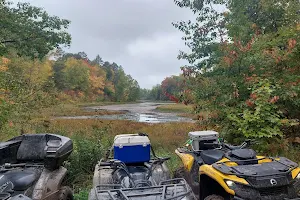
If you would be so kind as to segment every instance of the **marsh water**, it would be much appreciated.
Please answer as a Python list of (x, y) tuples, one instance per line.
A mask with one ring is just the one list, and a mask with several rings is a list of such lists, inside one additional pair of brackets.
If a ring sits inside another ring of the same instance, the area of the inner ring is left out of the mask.
[(104, 115), (82, 116), (76, 116), (62, 117), (65, 119), (97, 119), (120, 120), (130, 120), (139, 122), (154, 123), (177, 122), (193, 122), (193, 120), (189, 118), (185, 117), (181, 117), (177, 115), (179, 113), (158, 112), (157, 107), (161, 105), (171, 104), (173, 103), (167, 103), (145, 102), (140, 102), (142, 103), (124, 104), (114, 105), (98, 106), (86, 107), (85, 109), (92, 111), (100, 110), (119, 111), (125, 112), (123, 113), (125, 114)]

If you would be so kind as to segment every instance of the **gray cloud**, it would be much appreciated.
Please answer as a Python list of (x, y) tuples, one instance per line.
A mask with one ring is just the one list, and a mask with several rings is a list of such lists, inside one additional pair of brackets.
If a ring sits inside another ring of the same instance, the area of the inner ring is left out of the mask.
[(69, 30), (72, 36), (72, 44), (70, 50), (72, 52), (85, 51), (91, 59), (98, 54), (105, 60), (113, 61), (123, 66), (126, 72), (130, 74), (140, 83), (141, 87), (149, 88), (162, 81), (164, 77), (180, 73), (180, 68), (185, 62), (177, 60), (178, 51), (185, 48), (182, 40), (181, 42), (181, 33), (171, 25), (172, 22), (180, 20), (193, 19), (192, 13), (188, 10), (178, 8), (171, 0), (68, 0), (20, 0), (29, 2), (37, 6), (45, 8), (49, 13), (72, 21)]

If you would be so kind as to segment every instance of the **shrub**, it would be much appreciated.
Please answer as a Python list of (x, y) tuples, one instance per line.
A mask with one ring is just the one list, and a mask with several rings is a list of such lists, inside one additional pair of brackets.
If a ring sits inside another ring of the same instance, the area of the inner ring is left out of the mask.
[(229, 112), (227, 116), (231, 125), (231, 129), (235, 129), (233, 131), (241, 134), (245, 138), (250, 138), (263, 139), (277, 137), (282, 137), (283, 135), (281, 128), (286, 120), (282, 117), (281, 113), (275, 103), (278, 101), (279, 97), (277, 96), (272, 96), (276, 88), (266, 79), (256, 82), (251, 89), (250, 87), (251, 93), (250, 98), (240, 106), (240, 109), (236, 109), (237, 112), (230, 113)]
[(89, 191), (88, 189), (83, 189), (78, 192), (79, 193), (74, 194), (74, 199), (77, 200), (84, 200), (88, 199)]
[(108, 130), (104, 129), (95, 129), (90, 137), (82, 137), (86, 133), (80, 132), (76, 133), (76, 135), (72, 137), (74, 148), (72, 153), (66, 165), (68, 169), (68, 175), (67, 184), (76, 185), (75, 191), (77, 191), (81, 188), (86, 188), (92, 184), (92, 178), (95, 166), (104, 154), (110, 145), (110, 139), (106, 135)]

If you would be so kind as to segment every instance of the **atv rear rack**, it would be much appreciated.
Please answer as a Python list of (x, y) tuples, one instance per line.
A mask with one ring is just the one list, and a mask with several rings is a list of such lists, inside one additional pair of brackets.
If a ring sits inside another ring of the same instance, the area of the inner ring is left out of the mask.
[[(119, 185), (99, 185), (94, 188), (95, 193), (98, 200), (153, 200), (151, 199), (160, 200), (179, 200), (189, 195), (193, 200), (194, 196), (192, 191), (184, 179), (178, 179), (173, 179), (165, 181), (160, 182), (159, 186), (144, 187), (136, 188), (123, 188)], [(106, 187), (116, 188), (118, 189), (102, 190), (103, 187), (108, 188)]]
[(0, 200), (32, 200), (32, 199), (28, 197), (23, 195), (24, 194), (15, 195), (17, 196), (12, 197), (11, 194), (7, 193), (1, 193), (0, 191)]

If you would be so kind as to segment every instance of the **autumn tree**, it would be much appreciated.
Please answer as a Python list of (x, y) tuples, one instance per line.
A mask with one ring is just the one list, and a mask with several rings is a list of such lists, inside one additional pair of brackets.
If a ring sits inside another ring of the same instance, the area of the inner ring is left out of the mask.
[[(299, 78), (300, 73), (298, 65), (299, 59), (299, 42), (300, 4), (296, 1), (248, 0), (206, 0), (202, 1), (182, 0), (174, 0), (179, 7), (189, 7), (195, 14), (195, 20), (178, 22), (173, 25), (186, 35), (182, 38), (190, 49), (190, 52), (180, 52), (179, 58), (187, 60), (190, 65), (183, 67), (183, 72), (190, 87), (199, 113), (204, 108), (212, 110), (217, 113), (220, 121), (227, 125), (240, 118), (228, 117), (233, 111), (239, 116), (243, 116), (243, 111), (249, 108), (250, 102), (256, 103), (250, 91), (255, 89), (261, 83), (267, 81), (273, 96), (279, 97), (276, 101), (277, 106), (272, 109), (272, 113), (275, 117), (279, 113), (278, 119), (299, 119), (300, 115), (299, 110)], [(238, 132), (247, 137), (247, 134), (236, 127), (227, 127), (229, 133)], [(254, 131), (263, 132), (262, 126)], [(271, 122), (265, 126), (274, 127)], [(258, 115), (263, 116), (268, 113), (259, 113)], [(274, 133), (278, 133), (278, 129), (273, 129)], [(240, 125), (247, 121), (240, 121)], [(285, 125), (281, 124), (281, 130)], [(263, 137), (268, 137), (265, 133)]]
[(95, 59), (91, 61), (91, 64), (94, 65), (103, 66), (104, 63), (101, 57), (99, 56), (101, 55), (97, 55)]
[(127, 75), (128, 79), (128, 96), (127, 101), (135, 101), (139, 99), (140, 97), (140, 87), (137, 81), (134, 79), (129, 75)]
[(89, 69), (87, 64), (82, 60), (78, 60), (74, 58), (68, 58), (65, 63), (64, 65), (63, 74), (64, 85), (65, 89), (70, 90), (81, 91), (86, 92), (90, 86), (89, 83)]
[(89, 68), (89, 80), (90, 86), (88, 91), (90, 96), (102, 96), (104, 95), (104, 91), (106, 75), (104, 69), (100, 68), (99, 65), (96, 65), (94, 66), (90, 64), (88, 64)]
[(2, 118), (2, 125), (9, 120), (13, 121), (22, 125), (26, 125), (27, 120), (30, 120), (32, 112), (46, 106), (52, 105), (55, 101), (55, 97), (56, 91), (52, 79), (53, 72), (52, 71), (52, 62), (46, 59), (40, 60), (31, 60), (30, 58), (13, 56), (15, 57), (9, 59), (2, 57), (2, 70), (0, 70), (0, 92), (1, 90), (0, 105), (1, 109), (0, 118)]
[(118, 101), (124, 101), (126, 98), (126, 88), (128, 87), (128, 83), (125, 72), (124, 72), (123, 68), (119, 67), (114, 69), (115, 73), (113, 83), (114, 83), (115, 93), (115, 100)]
[(169, 98), (169, 100), (177, 102), (179, 102), (183, 94), (184, 90), (184, 80), (182, 76), (170, 76), (172, 77), (167, 77), (162, 81), (161, 85), (164, 95)]
[(103, 62), (101, 57), (98, 55), (92, 62), (83, 51), (78, 53), (65, 53), (54, 62), (53, 67), (55, 84), (60, 91), (64, 91), (67, 95), (74, 96), (79, 96), (87, 98), (90, 100), (104, 100), (102, 99), (113, 101), (136, 101), (139, 97), (139, 86), (136, 80), (135, 80), (124, 72), (123, 68), (115, 63)]
[(156, 84), (158, 85), (153, 86), (151, 90), (149, 92), (147, 99), (152, 100), (156, 100), (158, 101), (163, 100), (161, 101), (169, 100), (167, 96), (163, 93), (163, 88), (162, 90), (161, 84)]

